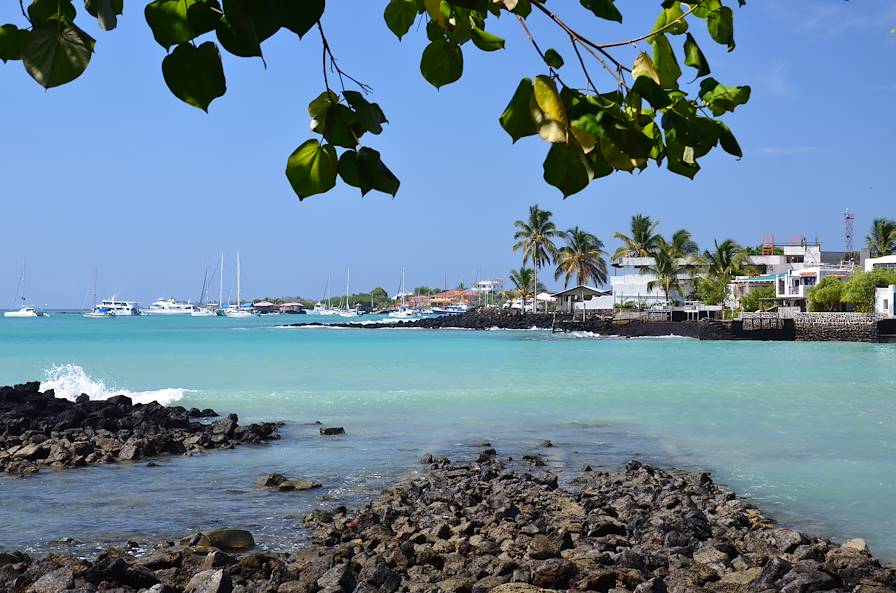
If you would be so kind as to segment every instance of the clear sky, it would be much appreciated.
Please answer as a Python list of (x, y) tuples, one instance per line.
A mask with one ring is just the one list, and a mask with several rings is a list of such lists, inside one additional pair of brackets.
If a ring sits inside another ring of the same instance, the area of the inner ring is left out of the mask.
[[(0, 307), (11, 306), (23, 257), (28, 261), (29, 301), (40, 306), (65, 307), (85, 305), (95, 267), (99, 269), (99, 293), (148, 302), (162, 295), (197, 299), (204, 269), (226, 251), (229, 287), (236, 250), (241, 252), (245, 296), (321, 295), (328, 273), (337, 292), (350, 265), (353, 291), (380, 285), (394, 293), (405, 266), (408, 286), (469, 283), (478, 276), (503, 276), (521, 260), (511, 249), (513, 224), (533, 202), (552, 211), (560, 228), (578, 225), (596, 234), (613, 250), (612, 232), (626, 229), (631, 214), (642, 212), (661, 220), (662, 232), (688, 227), (702, 247), (729, 236), (745, 244), (758, 244), (762, 236), (817, 238), (830, 250), (842, 250), (842, 212), (854, 210), (859, 242), (875, 216), (895, 217), (893, 139), (896, 127), (888, 106), (895, 102), (896, 4), (889, 0), (788, 2), (753, 0), (735, 13), (737, 48), (731, 55), (709, 40), (702, 25), (698, 37), (717, 78), (725, 84), (751, 84), (753, 99), (727, 119), (746, 153), (740, 161), (722, 153), (702, 159), (703, 170), (693, 182), (660, 169), (602, 179), (567, 200), (543, 182), (541, 164), (548, 146), (534, 137), (513, 144), (496, 122), (520, 78), (541, 73), (538, 59), (514, 20), (503, 17), (493, 30), (507, 39), (506, 51), (487, 54), (465, 46), (465, 73), (460, 82), (436, 92), (418, 73), (419, 56), (426, 39), (422, 27), (399, 43), (381, 20), (385, 0), (330, 0), (323, 22), (342, 68), (371, 85), (390, 122), (381, 136), (366, 139), (403, 182), (396, 199), (373, 192), (363, 199), (346, 185), (299, 203), (283, 175), (286, 159), (309, 136), (307, 102), (322, 91), (319, 38), (312, 33), (301, 40), (284, 29), (264, 45), (267, 63), (224, 55), (228, 92), (205, 114), (173, 98), (163, 82), (160, 65), (165, 51), (154, 42), (142, 16), (143, 2), (129, 0), (117, 30), (103, 34), (92, 21), (86, 29), (99, 41), (87, 74), (69, 85), (46, 92), (30, 79), (18, 61), (0, 65), (2, 107), (0, 249)], [(660, 2), (617, 0), (627, 19), (623, 27), (591, 18), (576, 1), (556, 0), (550, 4), (598, 41), (613, 41), (650, 30)], [(567, 45), (538, 14), (528, 20), (544, 47), (556, 46), (567, 58), (568, 78), (580, 77)], [(25, 25), (14, 1), (0, 6), (0, 21)]]

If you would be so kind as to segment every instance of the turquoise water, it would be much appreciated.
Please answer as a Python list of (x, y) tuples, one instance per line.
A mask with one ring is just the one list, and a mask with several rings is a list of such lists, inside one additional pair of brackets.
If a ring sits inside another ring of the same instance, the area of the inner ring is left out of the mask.
[[(461, 458), (475, 454), (475, 442), (489, 439), (501, 453), (517, 456), (550, 438), (557, 447), (541, 451), (557, 469), (577, 469), (583, 463), (610, 468), (632, 457), (705, 470), (785, 523), (834, 538), (865, 537), (875, 554), (896, 561), (896, 454), (896, 344), (702, 342), (675, 338), (623, 340), (522, 331), (283, 329), (276, 324), (315, 318), (147, 318), (90, 320), (74, 315), (54, 315), (46, 320), (0, 320), (0, 384), (50, 378), (61, 396), (86, 391), (99, 398), (127, 389), (136, 399), (159, 399), (240, 414), (241, 421), (286, 420), (283, 439), (271, 445), (165, 460), (155, 469), (137, 463), (40, 474), (26, 479), (0, 478), (0, 548), (25, 548), (37, 551), (70, 547), (87, 550), (102, 543), (179, 537), (197, 529), (226, 525), (250, 528), (267, 547), (282, 548), (302, 540), (301, 518), (314, 504), (357, 503), (418, 466), (416, 461), (424, 450)], [(271, 470), (316, 479), (326, 488), (304, 493), (270, 493), (253, 484)], [(314, 421), (345, 426), (348, 435), (338, 438), (318, 437)]]

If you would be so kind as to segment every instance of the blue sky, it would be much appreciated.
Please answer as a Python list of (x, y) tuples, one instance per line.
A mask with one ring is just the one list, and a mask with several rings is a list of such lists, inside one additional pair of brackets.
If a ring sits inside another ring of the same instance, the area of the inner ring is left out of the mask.
[[(632, 214), (642, 212), (661, 220), (663, 232), (688, 227), (702, 246), (727, 236), (751, 245), (768, 233), (783, 241), (803, 235), (833, 250), (842, 249), (842, 212), (847, 207), (857, 213), (857, 235), (864, 236), (872, 217), (895, 216), (892, 140), (896, 127), (886, 106), (896, 101), (896, 83), (891, 76), (896, 55), (896, 5), (889, 0), (788, 2), (752, 0), (735, 14), (737, 48), (731, 55), (707, 39), (703, 27), (697, 35), (717, 78), (727, 84), (751, 84), (754, 98), (727, 119), (746, 153), (741, 161), (720, 153), (702, 160), (703, 170), (693, 182), (660, 169), (602, 179), (567, 200), (543, 182), (541, 164), (548, 146), (534, 137), (512, 144), (496, 121), (520, 78), (541, 73), (538, 59), (514, 20), (502, 17), (493, 30), (507, 39), (506, 51), (487, 54), (465, 47), (465, 73), (460, 82), (437, 91), (418, 74), (419, 55), (426, 41), (422, 27), (399, 43), (381, 20), (385, 0), (330, 0), (323, 22), (342, 68), (371, 85), (390, 122), (383, 134), (368, 141), (403, 182), (396, 199), (373, 192), (363, 199), (346, 185), (299, 204), (283, 174), (286, 158), (309, 134), (307, 102), (322, 91), (319, 38), (312, 33), (300, 41), (285, 29), (265, 44), (266, 71), (260, 61), (224, 56), (229, 92), (205, 114), (178, 101), (165, 87), (159, 67), (165, 51), (154, 42), (142, 16), (142, 2), (131, 0), (117, 30), (103, 34), (89, 21), (87, 29), (99, 42), (87, 73), (70, 85), (45, 92), (28, 77), (19, 62), (0, 64), (3, 105), (0, 307), (11, 306), (23, 257), (28, 259), (30, 302), (55, 308), (85, 304), (95, 266), (99, 269), (99, 293), (148, 302), (162, 295), (197, 298), (206, 262), (214, 265), (221, 251), (227, 252), (228, 286), (236, 250), (242, 253), (244, 294), (320, 296), (329, 272), (341, 291), (346, 267), (351, 266), (353, 289), (397, 288), (402, 266), (410, 286), (506, 275), (520, 260), (512, 250), (512, 223), (534, 202), (553, 212), (560, 228), (578, 225), (600, 236), (613, 251), (612, 232), (625, 229)], [(624, 26), (594, 20), (575, 2), (565, 0), (552, 5), (596, 41), (615, 41), (650, 29), (660, 2), (618, 0), (627, 20)], [(580, 77), (567, 45), (541, 16), (533, 14), (529, 21), (540, 43), (566, 54), (569, 79)], [(23, 24), (15, 2), (3, 2), (0, 21)]]

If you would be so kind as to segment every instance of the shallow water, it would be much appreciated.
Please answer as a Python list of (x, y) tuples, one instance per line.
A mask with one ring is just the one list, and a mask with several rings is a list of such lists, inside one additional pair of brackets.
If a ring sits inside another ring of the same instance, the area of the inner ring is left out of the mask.
[[(276, 324), (315, 318), (149, 318), (90, 320), (72, 314), (34, 320), (0, 320), (0, 385), (40, 378), (55, 387), (58, 395), (104, 397), (126, 389), (136, 400), (158, 398), (240, 414), (241, 421), (286, 420), (283, 439), (273, 444), (161, 461), (155, 469), (139, 463), (40, 474), (28, 479), (0, 478), (0, 548), (91, 550), (100, 543), (180, 537), (194, 530), (226, 525), (250, 528), (267, 547), (284, 548), (302, 539), (301, 516), (325, 497), (354, 505), (411, 470), (424, 450), (461, 458), (475, 455), (474, 442), (489, 439), (502, 454), (519, 455), (549, 438), (558, 446), (543, 451), (557, 468), (577, 469), (584, 462), (611, 468), (634, 456), (669, 465), (711, 469), (716, 478), (786, 523), (837, 538), (864, 536), (875, 554), (896, 561), (896, 520), (890, 511), (896, 496), (896, 346), (866, 344), (706, 342), (673, 338), (623, 340), (535, 331), (367, 330), (277, 328)], [(272, 493), (256, 487), (253, 482), (271, 470), (316, 479), (326, 487), (305, 493)], [(346, 426), (346, 437), (321, 438), (312, 422)], [(59, 544), (65, 536), (78, 541)]]

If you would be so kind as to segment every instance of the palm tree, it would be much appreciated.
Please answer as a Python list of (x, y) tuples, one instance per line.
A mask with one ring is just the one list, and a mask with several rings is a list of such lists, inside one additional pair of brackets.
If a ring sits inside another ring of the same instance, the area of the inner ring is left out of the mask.
[(699, 248), (697, 244), (694, 240), (690, 232), (685, 229), (680, 229), (674, 233), (669, 243), (672, 253), (678, 258), (684, 258), (699, 255)]
[(649, 216), (638, 214), (631, 217), (631, 236), (618, 232), (613, 235), (615, 239), (621, 240), (624, 244), (613, 253), (612, 260), (617, 261), (625, 257), (650, 257), (658, 248), (662, 237), (655, 231), (660, 221), (652, 221)]
[(568, 230), (564, 235), (567, 244), (561, 248), (556, 259), (557, 263), (554, 275), (555, 280), (564, 277), (564, 287), (568, 286), (570, 279), (575, 276), (577, 285), (586, 284), (590, 281), (597, 285), (605, 283), (607, 279), (607, 267), (603, 242), (594, 235), (583, 230), (577, 226)]
[(681, 292), (681, 287), (679, 275), (683, 270), (682, 266), (678, 262), (678, 258), (671, 248), (671, 244), (665, 242), (653, 255), (654, 261), (653, 265), (642, 268), (643, 273), (651, 273), (657, 278), (647, 283), (647, 288), (651, 291), (658, 287), (663, 291), (667, 305), (669, 302), (669, 296), (673, 291), (677, 291)]
[(872, 257), (879, 257), (893, 254), (896, 250), (896, 221), (884, 218), (877, 218), (872, 223), (871, 232), (866, 236), (866, 241)]
[[(552, 215), (551, 211), (541, 210), (536, 204), (529, 207), (529, 216), (527, 220), (517, 220), (514, 225), (517, 229), (513, 237), (517, 241), (513, 247), (514, 251), (523, 250), (523, 266), (528, 260), (532, 263), (534, 270), (533, 286), (537, 297), (538, 268), (551, 262), (558, 255), (558, 250), (552, 239), (562, 237), (563, 234), (551, 220)], [(534, 310), (537, 311), (537, 299)]]
[(748, 251), (731, 239), (727, 239), (720, 243), (715, 239), (713, 251), (708, 250), (704, 251), (703, 257), (708, 268), (709, 274), (718, 277), (725, 277), (730, 279), (731, 277), (743, 274), (746, 270), (745, 264), (748, 258)]
[(533, 293), (531, 288), (536, 287), (535, 274), (532, 268), (521, 267), (520, 269), (511, 270), (510, 275), (510, 279), (516, 290), (516, 296), (522, 299), (523, 303), (523, 310), (525, 313), (526, 299), (538, 292)]

